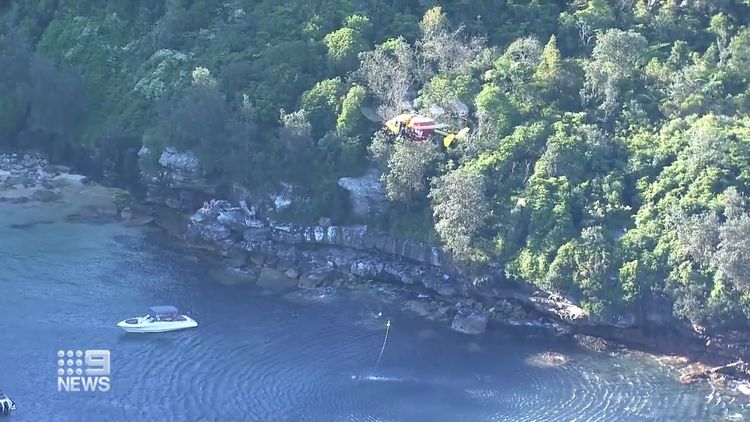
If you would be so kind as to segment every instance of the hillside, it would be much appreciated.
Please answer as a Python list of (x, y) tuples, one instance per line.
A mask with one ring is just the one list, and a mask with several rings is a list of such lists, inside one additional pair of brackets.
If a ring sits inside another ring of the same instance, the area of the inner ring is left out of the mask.
[[(576, 300), (592, 313), (602, 314), (663, 299), (673, 303), (673, 315), (710, 330), (747, 329), (750, 316), (750, 192), (750, 1), (722, 0), (455, 1), (243, 0), (32, 1), (2, 2), (0, 36), (0, 148), (38, 148), (60, 161), (86, 154), (102, 171), (137, 180), (137, 151), (144, 145), (157, 151), (169, 146), (197, 152), (211, 180), (240, 183), (259, 191), (276, 189), (281, 182), (294, 184), (314, 200), (288, 217), (303, 220), (324, 216), (353, 221), (336, 182), (340, 177), (361, 175), (372, 165), (381, 170), (389, 207), (369, 222), (402, 235), (438, 242), (469, 268), (493, 263), (505, 266), (507, 279), (527, 280)], [(429, 143), (397, 142), (364, 114), (388, 118), (411, 107), (455, 128), (467, 124), (473, 131), (444, 153)]]

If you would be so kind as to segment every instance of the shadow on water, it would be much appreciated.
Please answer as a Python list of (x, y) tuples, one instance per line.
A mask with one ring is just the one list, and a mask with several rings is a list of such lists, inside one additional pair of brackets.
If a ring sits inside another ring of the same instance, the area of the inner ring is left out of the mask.
[(130, 344), (147, 344), (151, 345), (156, 343), (164, 345), (176, 345), (181, 340), (188, 337), (187, 333), (173, 332), (166, 332), (164, 333), (124, 333), (120, 334), (117, 340), (117, 343)]
[(9, 227), (13, 229), (22, 230), (29, 230), (41, 225), (47, 225), (56, 223), (52, 220), (40, 220), (36, 221), (32, 221), (23, 223), (18, 223), (10, 224)]

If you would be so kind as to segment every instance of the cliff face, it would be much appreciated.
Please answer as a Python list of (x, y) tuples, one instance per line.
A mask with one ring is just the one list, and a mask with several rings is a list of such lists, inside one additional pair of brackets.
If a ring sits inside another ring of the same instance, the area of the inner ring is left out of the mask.
[(159, 153), (152, 151), (144, 145), (138, 153), (142, 180), (146, 187), (146, 198), (148, 202), (184, 211), (191, 211), (198, 207), (205, 199), (215, 194), (215, 187), (207, 181), (200, 163), (195, 154), (189, 151), (179, 151), (170, 147)]
[(249, 255), (253, 262), (280, 267), (284, 269), (294, 268), (304, 271), (316, 271), (323, 267), (362, 278), (396, 282), (407, 285), (419, 284), (442, 295), (451, 296), (465, 289), (453, 272), (444, 253), (438, 249), (418, 242), (402, 240), (371, 231), (367, 226), (345, 226), (321, 225), (301, 226), (260, 218), (253, 213), (244, 201), (236, 206), (227, 201), (213, 201), (193, 214), (186, 232), (187, 238), (193, 241), (200, 240), (216, 244), (220, 249), (228, 252), (240, 250)]

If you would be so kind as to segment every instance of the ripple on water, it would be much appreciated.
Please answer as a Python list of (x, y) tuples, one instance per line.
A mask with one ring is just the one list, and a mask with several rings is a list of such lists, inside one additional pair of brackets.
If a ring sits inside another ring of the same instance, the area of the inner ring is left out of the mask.
[[(412, 420), (585, 421), (708, 420), (723, 415), (729, 419), (747, 411), (701, 382), (687, 387), (678, 385), (664, 366), (630, 357), (574, 354), (566, 365), (551, 367), (528, 366), (523, 358), (555, 347), (542, 338), (524, 343), (507, 338), (493, 342), (491, 333), (470, 339), (437, 324), (411, 319), (365, 290), (354, 300), (343, 289), (324, 304), (314, 295), (292, 305), (274, 293), (262, 297), (255, 287), (227, 287), (208, 283), (201, 265), (164, 252), (133, 229), (122, 230), (113, 225), (86, 226), (56, 223), (20, 230), (0, 226), (0, 245), (4, 260), (0, 280), (5, 296), (0, 296), (0, 321), (29, 313), (18, 333), (0, 329), (0, 345), (14, 343), (13, 350), (0, 346), (0, 374), (7, 389), (24, 405), (17, 420), (292, 420), (373, 421)], [(79, 347), (111, 348), (113, 355), (113, 393), (106, 395), (76, 396), (51, 393), (47, 357), (59, 347)], [(114, 329), (115, 320), (157, 304), (174, 304), (201, 321), (199, 329), (143, 336), (124, 334)], [(372, 370), (383, 342), (385, 320), (394, 321), (387, 349), (377, 372)], [(18, 354), (40, 360), (34, 368), (16, 368)], [(387, 297), (398, 295), (384, 288)], [(380, 320), (372, 317), (382, 311)]]

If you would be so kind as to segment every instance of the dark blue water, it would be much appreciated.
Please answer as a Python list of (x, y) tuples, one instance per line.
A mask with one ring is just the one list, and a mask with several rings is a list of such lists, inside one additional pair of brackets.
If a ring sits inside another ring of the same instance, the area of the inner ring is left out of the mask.
[[(340, 291), (322, 301), (250, 286), (227, 286), (213, 281), (206, 265), (169, 250), (145, 230), (114, 225), (71, 224), (62, 222), (58, 206), (0, 204), (0, 385), (19, 405), (13, 421), (484, 421), (596, 420), (609, 421), (716, 420), (720, 417), (741, 417), (745, 409), (713, 393), (707, 385), (680, 386), (669, 369), (637, 356), (595, 356), (582, 353), (563, 341), (528, 330), (497, 329), (480, 337), (465, 336), (398, 311), (365, 292)], [(105, 392), (57, 392), (57, 350), (109, 349), (112, 357), (111, 391)], [(174, 304), (200, 322), (197, 330), (147, 335), (125, 334), (114, 325), (118, 320), (143, 313), (149, 305)], [(548, 350), (569, 354), (573, 361), (565, 367), (543, 368), (528, 364), (529, 357)], [(380, 367), (373, 369), (385, 334), (383, 321), (375, 321), (369, 313), (382, 310), (394, 323)], [(35, 221), (44, 223), (18, 228), (10, 225)]]

